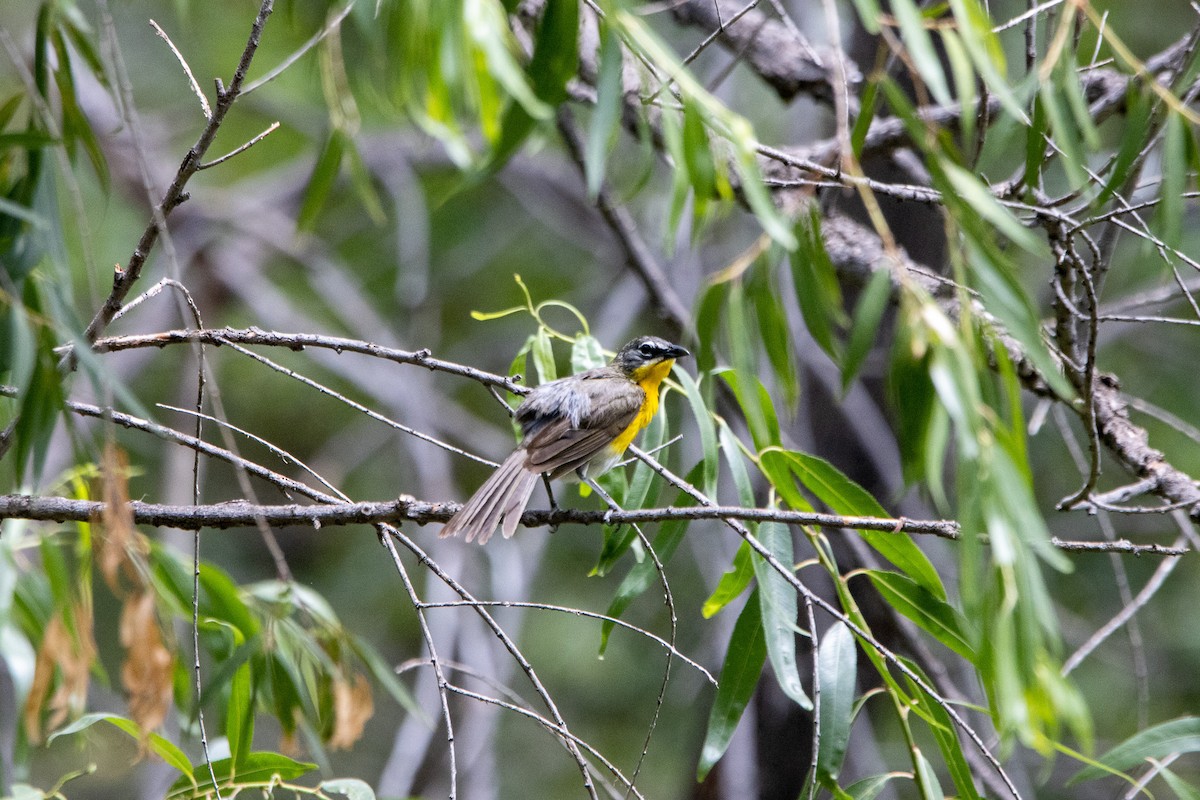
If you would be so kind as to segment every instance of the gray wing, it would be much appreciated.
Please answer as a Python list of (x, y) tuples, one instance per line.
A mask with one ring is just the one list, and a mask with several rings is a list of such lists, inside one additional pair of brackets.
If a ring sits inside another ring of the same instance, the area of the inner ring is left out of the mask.
[(538, 473), (549, 473), (552, 478), (562, 477), (584, 465), (611, 442), (632, 423), (645, 400), (645, 392), (635, 383), (606, 371), (599, 370), (569, 379), (548, 384), (532, 393), (518, 411), (517, 417), (526, 434), (522, 446), (526, 451), (525, 469)]

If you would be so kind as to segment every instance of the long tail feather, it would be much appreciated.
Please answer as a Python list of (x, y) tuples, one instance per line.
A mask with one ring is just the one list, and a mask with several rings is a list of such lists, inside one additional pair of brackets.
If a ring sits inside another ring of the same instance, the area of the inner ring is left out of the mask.
[(481, 545), (487, 542), (503, 519), (504, 525), (504, 534), (506, 538), (513, 535), (537, 481), (538, 475), (525, 469), (524, 465), (526, 453), (522, 450), (517, 450), (498, 468), (442, 529), (439, 537), (448, 537), (463, 533), (467, 542), (477, 539)]

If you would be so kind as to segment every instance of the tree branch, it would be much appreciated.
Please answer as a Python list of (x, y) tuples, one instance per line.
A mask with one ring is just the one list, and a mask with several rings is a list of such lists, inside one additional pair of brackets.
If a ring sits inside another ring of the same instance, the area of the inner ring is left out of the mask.
[[(393, 501), (351, 503), (258, 505), (241, 500), (205, 505), (175, 505), (130, 501), (129, 510), (135, 523), (187, 530), (254, 526), (259, 519), (271, 525), (300, 525), (314, 527), (406, 522), (421, 524), (445, 522), (463, 506), (456, 502), (432, 503), (405, 496)], [(568, 523), (592, 526), (690, 520), (736, 519), (759, 522), (768, 521), (836, 529), (845, 528), (895, 533), (926, 534), (954, 540), (959, 536), (957, 522), (937, 520), (930, 521), (849, 516), (730, 506), (707, 506), (703, 507), (671, 507), (615, 511), (575, 509), (527, 510), (520, 520), (525, 527), (557, 526)], [(106, 507), (104, 502), (69, 498), (12, 494), (0, 496), (0, 519), (11, 518), (55, 522), (88, 521), (101, 517)]]

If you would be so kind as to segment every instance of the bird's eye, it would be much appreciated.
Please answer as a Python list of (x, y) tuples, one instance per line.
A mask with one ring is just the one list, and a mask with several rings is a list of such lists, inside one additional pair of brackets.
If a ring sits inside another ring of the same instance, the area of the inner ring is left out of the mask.
[(656, 348), (650, 343), (644, 343), (639, 346), (638, 350), (641, 355), (648, 358), (656, 355)]

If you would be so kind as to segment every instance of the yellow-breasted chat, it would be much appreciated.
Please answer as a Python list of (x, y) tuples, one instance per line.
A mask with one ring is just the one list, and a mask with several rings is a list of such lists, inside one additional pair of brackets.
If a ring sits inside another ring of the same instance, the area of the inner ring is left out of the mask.
[(540, 476), (584, 480), (602, 475), (620, 460), (631, 442), (657, 413), (661, 381), (668, 375), (676, 359), (690, 354), (686, 349), (654, 336), (641, 336), (623, 346), (608, 365), (543, 384), (528, 394), (514, 415), (523, 432), (520, 444), (441, 530), (441, 538), (464, 533), (467, 541), (487, 542), (499, 524), (506, 539), (513, 535)]

